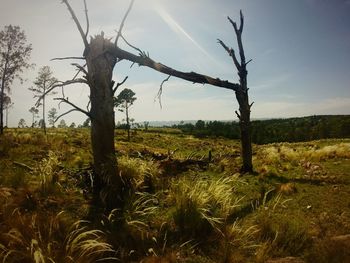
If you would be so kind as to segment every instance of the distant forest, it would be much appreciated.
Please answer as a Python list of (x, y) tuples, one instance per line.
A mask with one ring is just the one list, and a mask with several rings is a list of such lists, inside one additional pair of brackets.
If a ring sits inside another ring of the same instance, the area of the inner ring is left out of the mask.
[[(260, 120), (252, 121), (252, 142), (258, 144), (264, 144), (278, 142), (298, 142), (330, 138), (350, 138), (350, 115), (337, 115), (333, 116), (329, 115), (325, 116), (313, 116), (297, 118)], [(232, 139), (240, 139), (239, 122), (233, 122), (211, 121), (207, 122), (199, 120), (194, 124), (189, 123), (174, 125), (172, 127), (181, 129), (184, 133), (193, 135), (197, 137), (215, 136), (219, 136)]]

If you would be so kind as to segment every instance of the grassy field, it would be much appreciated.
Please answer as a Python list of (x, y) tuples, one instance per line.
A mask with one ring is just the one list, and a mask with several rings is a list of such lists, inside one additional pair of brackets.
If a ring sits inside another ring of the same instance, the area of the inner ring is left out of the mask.
[(307, 262), (350, 262), (349, 247), (342, 235), (350, 234), (350, 140), (325, 140), (291, 144), (284, 143), (255, 146), (253, 161), (256, 174), (239, 175), (240, 150), (238, 141), (216, 138), (197, 138), (183, 134), (177, 129), (151, 129), (147, 132), (141, 131), (134, 132), (131, 142), (127, 142), (124, 131), (116, 131), (116, 145), (120, 171), (130, 184), (131, 192), (124, 213), (114, 210), (108, 215), (95, 217), (89, 206), (91, 195), (91, 154), (89, 129), (49, 129), (47, 137), (39, 129), (8, 129), (0, 140), (0, 261), (5, 262), (229, 262), (265, 262), (273, 258), (298, 257)]

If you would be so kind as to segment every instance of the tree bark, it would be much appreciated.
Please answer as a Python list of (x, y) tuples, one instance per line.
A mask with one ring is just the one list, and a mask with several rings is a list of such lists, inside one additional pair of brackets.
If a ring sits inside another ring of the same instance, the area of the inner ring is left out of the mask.
[(102, 34), (91, 39), (86, 57), (88, 72), (87, 79), (90, 89), (91, 111), (90, 109), (91, 121), (91, 137), (94, 166), (94, 201), (101, 204), (107, 211), (117, 208), (123, 208), (123, 181), (118, 173), (114, 142), (114, 129), (115, 129), (114, 114), (112, 72), (116, 61), (115, 57), (105, 52), (107, 47), (113, 44), (109, 40), (105, 39)]
[[(47, 134), (46, 130), (46, 126), (45, 113), (45, 96), (43, 96), (43, 127), (45, 136)], [(45, 93), (45, 88), (44, 90), (44, 95)]]
[(127, 131), (128, 141), (130, 141), (130, 124), (129, 119), (128, 106), (128, 102), (125, 102), (126, 119), (127, 125)]
[(7, 61), (6, 61), (2, 78), (1, 79), (1, 83), (0, 100), (0, 135), (3, 135), (3, 128), (4, 130), (3, 121), (4, 101), (4, 96), (5, 82), (7, 66)]
[(3, 100), (4, 96), (4, 79), (2, 79), (0, 95), (0, 135), (3, 135), (3, 114), (4, 106), (3, 108), (4, 98)]
[(241, 172), (245, 173), (246, 172), (253, 173), (252, 154), (252, 149), (251, 132), (250, 111), (250, 107), (248, 97), (248, 90), (236, 92), (236, 97), (238, 102), (240, 106), (239, 111), (240, 112), (239, 117), (239, 121), (241, 137), (241, 151), (242, 163)]
[(246, 60), (242, 42), (242, 35), (244, 23), (244, 18), (241, 10), (240, 12), (240, 26), (238, 27), (236, 23), (228, 17), (229, 22), (231, 23), (234, 29), (236, 35), (240, 58), (240, 63), (238, 60), (233, 49), (226, 46), (224, 42), (218, 39), (219, 44), (224, 48), (232, 59), (236, 68), (237, 68), (240, 81), (239, 87), (235, 90), (236, 98), (239, 104), (239, 113), (236, 111), (237, 116), (239, 120), (241, 136), (241, 154), (243, 163), (241, 168), (241, 172), (244, 173), (248, 172), (253, 173), (252, 154), (251, 127), (250, 116), (251, 108), (252, 104), (249, 104), (249, 100), (247, 84), (247, 75), (248, 73), (246, 69), (247, 64), (252, 60), (246, 62)]

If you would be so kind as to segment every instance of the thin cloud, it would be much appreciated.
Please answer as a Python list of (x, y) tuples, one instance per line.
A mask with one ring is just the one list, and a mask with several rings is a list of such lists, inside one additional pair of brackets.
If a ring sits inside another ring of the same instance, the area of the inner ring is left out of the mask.
[(155, 9), (158, 14), (163, 20), (173, 31), (174, 32), (180, 36), (183, 36), (189, 40), (193, 44), (204, 54), (210, 58), (211, 58), (210, 54), (194, 39), (190, 36), (184, 28), (174, 20), (172, 16), (164, 9), (158, 5), (157, 4)]
[(225, 68), (222, 64), (216, 61), (199, 43), (181, 26), (167, 11), (158, 4), (155, 5), (155, 10), (156, 12), (160, 17), (172, 30), (175, 33), (180, 37), (183, 37), (188, 40), (199, 50), (209, 59), (221, 68)]

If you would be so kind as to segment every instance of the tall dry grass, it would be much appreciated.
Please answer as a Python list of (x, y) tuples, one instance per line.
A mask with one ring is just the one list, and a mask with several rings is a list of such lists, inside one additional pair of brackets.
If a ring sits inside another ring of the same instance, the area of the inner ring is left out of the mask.
[(238, 178), (232, 177), (224, 177), (217, 179), (212, 178), (208, 179), (202, 179), (192, 180), (188, 178), (183, 178), (174, 183), (169, 193), (170, 202), (173, 202), (175, 208), (173, 214), (173, 219), (175, 224), (184, 235), (195, 236), (199, 235), (200, 236), (210, 232), (213, 230), (220, 232), (222, 227), (230, 216), (240, 204), (241, 198), (235, 196), (234, 191), (234, 187), (238, 180)]

